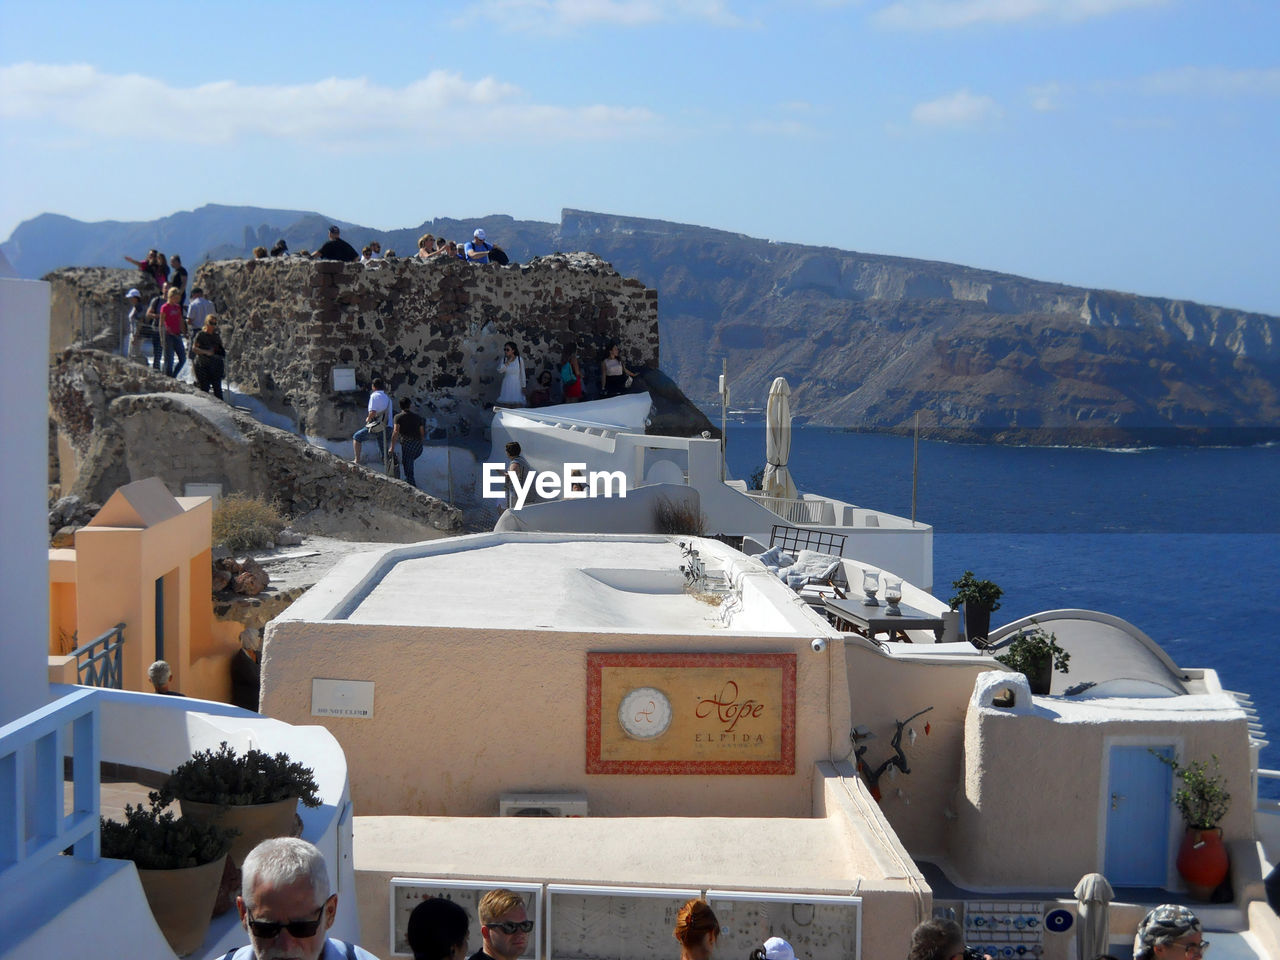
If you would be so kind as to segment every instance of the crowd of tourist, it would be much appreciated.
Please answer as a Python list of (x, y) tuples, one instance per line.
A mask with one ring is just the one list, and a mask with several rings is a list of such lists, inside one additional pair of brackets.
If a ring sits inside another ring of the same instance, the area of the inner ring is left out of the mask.
[(205, 298), (201, 287), (192, 287), (190, 303), (187, 299), (188, 273), (177, 253), (168, 257), (153, 248), (142, 261), (126, 256), (148, 280), (159, 291), (143, 308), (141, 290), (137, 287), (130, 288), (125, 295), (130, 307), (127, 320), (128, 328), (122, 339), (122, 352), (131, 359), (146, 365), (144, 346), (149, 344), (152, 368), (176, 379), (190, 356), (197, 386), (223, 400), (222, 386), (226, 352), (218, 331), (218, 321), (213, 304)]
[[(418, 238), (417, 251), (407, 259), (416, 261), (456, 259), (475, 264), (507, 264), (511, 261), (503, 250), (489, 242), (484, 229), (475, 229), (471, 240), (461, 243), (428, 233)], [(303, 250), (298, 253), (300, 257), (372, 264), (382, 261), (394, 261), (400, 259), (393, 249), (383, 250), (379, 240), (372, 239), (358, 251), (342, 237), (340, 226), (330, 225), (327, 239), (316, 251)], [(288, 246), (281, 238), (269, 253), (264, 247), (256, 247), (253, 252), (255, 259), (288, 255)]]
[(588, 398), (609, 398), (625, 393), (639, 374), (625, 364), (618, 341), (609, 341), (599, 358), (599, 378), (594, 384), (588, 384), (579, 358), (577, 344), (571, 342), (561, 346), (556, 362), (546, 358), (534, 377), (514, 341), (507, 341), (497, 365), (502, 382), (494, 405), (505, 407), (542, 407), (560, 403), (576, 403)]
[[(146, 365), (145, 346), (150, 345), (151, 366), (171, 377), (178, 377), (190, 357), (196, 385), (222, 400), (226, 353), (215, 308), (198, 286), (187, 303), (187, 273), (178, 254), (168, 256), (152, 248), (142, 260), (126, 256), (160, 291), (144, 307), (142, 291), (135, 287), (125, 294), (130, 305), (125, 354)], [(599, 379), (588, 384), (575, 342), (566, 344), (534, 372), (515, 341), (506, 341), (497, 369), (501, 382), (495, 405), (506, 407), (542, 407), (560, 403), (575, 403), (590, 397), (612, 398), (628, 390), (638, 373), (627, 366), (616, 341), (609, 341), (599, 359)], [(398, 415), (382, 379), (374, 379), (365, 423), (353, 438), (353, 457), (358, 464), (363, 442), (376, 441), (383, 461), (401, 471), (406, 482), (416, 486), (414, 463), (421, 454), (426, 438), (426, 421), (414, 412), (409, 398), (402, 398)], [(475, 264), (508, 264), (507, 254), (491, 243), (481, 228), (464, 244), (428, 233), (419, 238), (417, 253), (411, 258), (419, 261), (458, 259)], [(367, 263), (395, 258), (394, 250), (383, 252), (380, 242), (372, 239), (359, 254), (341, 235), (340, 227), (331, 225), (327, 241), (313, 254), (304, 250), (297, 256)], [(283, 237), (269, 251), (261, 245), (252, 250), (255, 260), (292, 256)]]

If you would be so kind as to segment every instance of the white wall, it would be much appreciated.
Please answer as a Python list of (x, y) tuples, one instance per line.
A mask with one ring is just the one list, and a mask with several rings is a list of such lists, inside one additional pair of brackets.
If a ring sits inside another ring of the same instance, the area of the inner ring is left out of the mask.
[(0, 672), (0, 725), (46, 704), (50, 697), (47, 675), (47, 645), (49, 616), (47, 498), (48, 345), (51, 286), (46, 282), (0, 278), (0, 357), (4, 365), (0, 378), (0, 423), (5, 444), (0, 468), (0, 605), (5, 611), (5, 669)]

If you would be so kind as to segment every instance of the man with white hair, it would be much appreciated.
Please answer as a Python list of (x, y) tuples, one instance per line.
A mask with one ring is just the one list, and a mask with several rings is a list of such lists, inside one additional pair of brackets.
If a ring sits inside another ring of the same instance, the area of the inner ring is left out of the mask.
[(336, 917), (338, 894), (331, 893), (327, 868), (321, 852), (313, 845), (298, 838), (282, 837), (263, 841), (246, 856), (242, 868), (242, 891), (236, 902), (241, 922), (250, 937), (250, 945), (228, 951), (223, 960), (376, 960), (374, 956), (356, 945), (326, 936)]
[(148, 670), (148, 679), (152, 684), (155, 693), (173, 696), (185, 696), (177, 691), (170, 688), (172, 673), (170, 665), (165, 660), (157, 660), (151, 664)]

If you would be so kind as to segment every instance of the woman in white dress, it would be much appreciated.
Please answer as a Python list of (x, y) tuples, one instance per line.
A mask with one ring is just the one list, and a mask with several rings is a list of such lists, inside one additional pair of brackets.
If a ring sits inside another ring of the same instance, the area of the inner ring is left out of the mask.
[(498, 371), (503, 377), (500, 392), (495, 405), (507, 407), (526, 407), (525, 389), (526, 383), (525, 369), (516, 344), (511, 341), (504, 343), (503, 355), (498, 364)]

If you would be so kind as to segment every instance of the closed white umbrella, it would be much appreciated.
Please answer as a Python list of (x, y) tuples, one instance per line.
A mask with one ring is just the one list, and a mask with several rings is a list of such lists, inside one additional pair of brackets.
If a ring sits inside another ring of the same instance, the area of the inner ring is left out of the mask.
[(785, 378), (777, 377), (773, 382), (769, 391), (767, 409), (766, 465), (763, 480), (763, 491), (766, 495), (793, 500), (798, 494), (787, 466), (791, 444), (791, 430), (790, 391)]
[(1112, 887), (1103, 874), (1091, 873), (1081, 878), (1074, 891), (1078, 901), (1078, 912), (1077, 951), (1079, 960), (1092, 960), (1101, 955), (1109, 953), (1109, 905), (1114, 895)]

